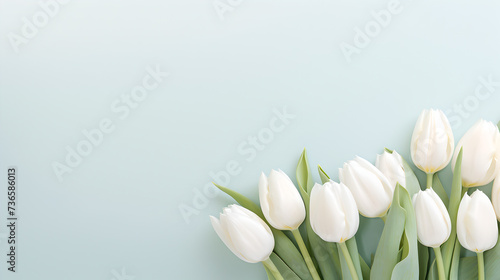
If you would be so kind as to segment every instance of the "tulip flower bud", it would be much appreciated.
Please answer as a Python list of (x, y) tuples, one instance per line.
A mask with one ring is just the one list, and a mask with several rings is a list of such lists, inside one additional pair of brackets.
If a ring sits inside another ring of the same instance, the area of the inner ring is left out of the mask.
[(311, 192), (310, 201), (310, 221), (312, 229), (319, 237), (328, 242), (336, 242), (341, 243), (353, 237), (357, 231), (359, 226), (359, 215), (355, 200), (349, 189), (343, 184), (330, 181), (323, 185), (315, 184)]
[(452, 162), (452, 167), (454, 171), (455, 163), (461, 147), (463, 150), (461, 168), (462, 183), (464, 187), (473, 187), (486, 185), (494, 179), (498, 173), (500, 168), (500, 134), (496, 125), (491, 122), (483, 120), (479, 120), (468, 130), (458, 143)]
[(429, 188), (424, 191), (420, 191), (413, 196), (413, 205), (415, 210), (417, 229), (417, 235), (420, 242), (425, 246), (434, 248), (438, 247), (448, 239), (452, 229), (450, 217), (446, 208), (442, 201), (432, 188)]
[(254, 213), (238, 205), (230, 205), (224, 209), (220, 216), (220, 220), (210, 215), (213, 228), (228, 248), (237, 256), (244, 261), (251, 263), (263, 262), (268, 259), (274, 248), (274, 238), (271, 230), (267, 224), (259, 217)]
[(391, 153), (384, 151), (383, 155), (377, 155), (376, 163), (375, 166), (386, 176), (390, 183), (393, 189), (395, 189), (397, 183), (406, 188), (406, 183), (405, 170), (404, 170), (402, 157), (395, 151)]
[(301, 225), (305, 218), (306, 214), (304, 203), (296, 187), (287, 175), (281, 170), (278, 171), (272, 170), (268, 178), (262, 172), (259, 182), (259, 195), (261, 207), (264, 215), (269, 223), (275, 228), (281, 230), (292, 230), (296, 229)]
[(423, 110), (418, 119), (414, 129), (411, 141), (411, 156), (414, 163), (417, 167), (428, 174), (432, 174), (445, 168), (452, 158), (454, 147), (454, 138), (450, 124), (444, 113), (440, 110), (431, 110)]
[(393, 193), (395, 188), (389, 181), (382, 172), (369, 162), (359, 156), (354, 159), (344, 164), (343, 168), (339, 169), (339, 173), (340, 181), (348, 187), (354, 198), (361, 214), (366, 217), (380, 217), (385, 215), (391, 204)]
[(481, 190), (477, 190), (470, 196), (465, 194), (460, 204), (457, 216), (457, 236), (460, 243), (466, 249), (479, 253), (491, 249), (496, 245), (498, 238), (498, 233), (497, 222), (494, 209), (488, 197)]

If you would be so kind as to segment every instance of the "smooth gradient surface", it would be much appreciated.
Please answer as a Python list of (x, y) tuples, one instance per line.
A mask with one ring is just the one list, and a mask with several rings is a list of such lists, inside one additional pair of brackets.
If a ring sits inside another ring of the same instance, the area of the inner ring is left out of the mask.
[[(3, 184), (0, 193), (0, 260), (7, 259), (7, 166), (18, 166), (18, 245), (16, 273), (7, 271), (8, 263), (0, 261), (0, 279), (104, 280), (209, 279), (267, 279), (261, 264), (245, 264), (228, 250), (211, 227), (208, 215), (216, 215), (233, 200), (210, 187), (212, 180), (258, 200), (258, 181), (260, 173), (280, 168), (295, 181), (295, 168), (301, 151), (306, 146), (313, 171), (319, 163), (331, 177), (338, 181), (338, 167), (358, 154), (372, 162), (384, 147), (395, 149), (409, 161), (409, 146), (414, 124), (422, 108), (439, 108), (447, 112), (457, 141), (478, 118), (500, 121), (500, 73), (499, 4), (483, 1), (348, 1), (129, 1), (0, 1), (0, 95), (0, 172)], [(383, 221), (362, 219), (358, 236), (360, 251), (365, 258), (374, 252)], [(446, 183), (451, 170), (447, 166), (443, 178)]]

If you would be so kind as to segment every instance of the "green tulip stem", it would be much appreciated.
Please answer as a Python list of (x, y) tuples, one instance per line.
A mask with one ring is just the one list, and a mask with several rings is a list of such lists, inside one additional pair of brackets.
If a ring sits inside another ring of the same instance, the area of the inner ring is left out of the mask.
[(427, 173), (427, 189), (431, 188), (432, 187), (433, 177), (434, 173)]
[(345, 242), (339, 243), (339, 245), (341, 249), (351, 274), (351, 278), (354, 280), (358, 280), (359, 279), (357, 275), (356, 268), (355, 268), (352, 260)]
[(483, 252), (479, 252), (477, 253), (478, 263), (478, 280), (484, 280), (485, 278), (484, 263), (484, 259)]
[(283, 276), (282, 276), (277, 268), (270, 258), (268, 258), (262, 262), (265, 267), (270, 271), (276, 280), (284, 280)]
[(291, 231), (296, 241), (303, 256), (307, 266), (314, 280), (321, 280), (321, 279), (317, 271), (309, 253), (301, 235), (299, 230), (297, 229)]
[(434, 247), (433, 250), (434, 248), (435, 257), (437, 264), (439, 279), (440, 280), (445, 280), (446, 278), (444, 268), (443, 260), (440, 247)]

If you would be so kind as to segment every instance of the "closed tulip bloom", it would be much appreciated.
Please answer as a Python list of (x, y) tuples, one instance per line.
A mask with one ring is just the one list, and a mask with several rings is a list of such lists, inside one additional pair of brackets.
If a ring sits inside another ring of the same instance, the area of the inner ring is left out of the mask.
[(353, 237), (357, 231), (359, 226), (359, 215), (355, 200), (349, 189), (343, 184), (330, 181), (323, 185), (319, 184), (315, 184), (311, 192), (310, 201), (310, 221), (313, 231), (321, 238), (325, 241), (341, 243)]
[(483, 120), (478, 120), (465, 134), (458, 143), (455, 152), (452, 163), (452, 167), (454, 171), (455, 163), (461, 147), (463, 150), (461, 168), (462, 183), (464, 187), (473, 187), (486, 185), (492, 181), (498, 173), (500, 168), (500, 134), (496, 125), (491, 122)]
[(354, 197), (360, 213), (366, 217), (381, 217), (385, 215), (391, 204), (393, 193), (395, 188), (389, 181), (382, 172), (369, 162), (359, 156), (354, 159), (344, 164), (343, 168), (339, 169), (339, 173), (340, 181), (348, 187)]
[(210, 216), (213, 227), (220, 238), (234, 254), (244, 261), (251, 263), (263, 262), (268, 259), (274, 248), (274, 238), (270, 228), (262, 219), (252, 212), (238, 205), (230, 205), (224, 209), (220, 216), (220, 220), (212, 216)]
[(259, 197), (262, 210), (268, 222), (275, 228), (281, 230), (292, 230), (296, 229), (301, 225), (305, 218), (306, 214), (304, 203), (296, 187), (287, 175), (281, 170), (278, 171), (272, 170), (268, 178), (264, 173), (262, 173), (259, 182)]
[(494, 182), (492, 190), (491, 198), (493, 207), (494, 207), (497, 218), (500, 222), (500, 176), (497, 176)]
[(419, 192), (413, 196), (413, 205), (415, 210), (418, 240), (425, 246), (434, 248), (438, 247), (442, 244), (449, 238), (451, 231), (451, 221), (447, 209), (442, 201), (432, 188), (430, 188)]
[(414, 163), (417, 167), (428, 174), (432, 174), (445, 168), (448, 164), (453, 156), (454, 144), (454, 138), (450, 124), (444, 113), (440, 110), (423, 110), (416, 123), (411, 140), (411, 156)]
[(457, 236), (461, 245), (468, 250), (479, 253), (491, 249), (496, 245), (498, 238), (498, 233), (497, 222), (494, 209), (488, 197), (481, 190), (476, 190), (471, 196), (465, 194), (460, 204), (457, 216)]
[(405, 171), (403, 165), (403, 160), (401, 156), (395, 151), (391, 153), (385, 150), (384, 153), (380, 155), (377, 155), (376, 163), (375, 165), (387, 178), (391, 184), (392, 187), (395, 188), (397, 183), (406, 188), (406, 182)]

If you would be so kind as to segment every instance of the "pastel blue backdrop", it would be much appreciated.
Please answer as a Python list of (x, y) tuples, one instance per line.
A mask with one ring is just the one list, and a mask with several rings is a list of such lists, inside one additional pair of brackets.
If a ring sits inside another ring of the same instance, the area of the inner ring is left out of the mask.
[[(478, 118), (500, 121), (500, 75), (499, 4), (486, 1), (346, 1), (238, 1), (234, 0), (144, 1), (0, 1), (0, 7), (0, 92), (0, 172), (3, 184), (0, 193), (0, 260), (6, 260), (6, 168), (13, 165), (19, 167), (17, 273), (8, 272), (6, 261), (0, 261), (0, 278), (9, 280), (46, 279), (60, 280), (107, 279), (266, 279), (262, 265), (243, 263), (226, 248), (211, 228), (208, 215), (216, 215), (233, 200), (207, 186), (216, 179), (257, 201), (257, 183), (260, 172), (280, 168), (294, 178), (295, 167), (302, 148), (307, 148), (313, 171), (318, 163), (337, 181), (339, 167), (357, 154), (373, 162), (384, 147), (395, 149), (409, 160), (409, 142), (415, 121), (422, 108), (444, 109), (453, 125), (456, 141)], [(358, 239), (363, 257), (374, 252), (383, 222), (363, 219)], [(445, 183), (450, 177), (449, 167), (442, 174)]]

